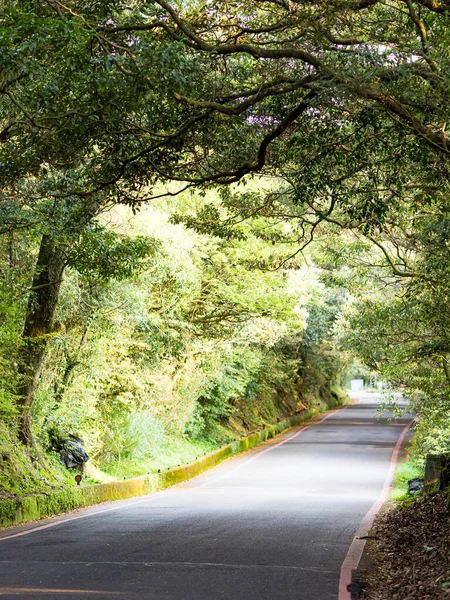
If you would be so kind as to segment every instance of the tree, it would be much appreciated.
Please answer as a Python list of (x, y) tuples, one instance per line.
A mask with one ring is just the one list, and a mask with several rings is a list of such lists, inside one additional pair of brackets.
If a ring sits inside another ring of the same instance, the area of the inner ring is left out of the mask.
[[(403, 210), (412, 224), (424, 205), (442, 202), (442, 182), (448, 178), (447, 117), (449, 87), (447, 46), (448, 32), (448, 3), (400, 0), (388, 4), (375, 0), (300, 2), (191, 2), (176, 6), (160, 0), (149, 5), (140, 2), (87, 4), (82, 0), (27, 3), (10, 0), (1, 8), (2, 33), (0, 39), (3, 72), (0, 99), (0, 158), (5, 200), (29, 206), (53, 206), (58, 213), (75, 201), (83, 215), (81, 222), (87, 224), (103, 207), (119, 202), (136, 205), (161, 193), (152, 188), (158, 180), (178, 179), (188, 187), (231, 184), (261, 169), (285, 180), (286, 188), (250, 204), (254, 214), (292, 218), (297, 223), (301, 249), (324, 224), (356, 230), (380, 247), (391, 269), (400, 277), (412, 277), (408, 256), (417, 252), (418, 242), (398, 220)], [(47, 240), (43, 234), (43, 251), (34, 287), (54, 282), (54, 297), (48, 302), (55, 306), (65, 241)], [(236, 219), (250, 214), (245, 193), (240, 203), (229, 200)], [(45, 293), (35, 295), (34, 311), (44, 315)], [(41, 339), (51, 333), (52, 309), (49, 305)], [(6, 211), (6, 230), (10, 232), (21, 223)]]
[(23, 317), (24, 324), (17, 354), (18, 373), (19, 379), (15, 389), (16, 401), (19, 411), (19, 436), (22, 442), (30, 446), (34, 445), (31, 429), (30, 412), (34, 402), (36, 390), (49, 340), (58, 335), (60, 326), (55, 317), (64, 272), (67, 266), (71, 266), (87, 276), (100, 281), (107, 279), (128, 277), (132, 272), (141, 268), (147, 257), (152, 254), (155, 248), (153, 241), (145, 238), (123, 239), (113, 232), (106, 232), (95, 219), (102, 203), (96, 198), (82, 201), (73, 199), (58, 202), (41, 200), (32, 207), (11, 200), (2, 207), (9, 216), (9, 223), (5, 221), (3, 226), (13, 233), (15, 223), (20, 223), (22, 227), (33, 228), (38, 241), (38, 250), (27, 304)]
[(326, 121), (340, 122), (355, 104), (398, 124), (398, 136), (416, 136), (421, 144), (445, 159), (448, 155), (445, 127), (448, 94), (447, 3), (399, 0), (388, 5), (380, 1), (324, 2), (233, 2), (185, 3), (179, 8), (163, 0), (152, 3), (86, 5), (83, 1), (23, 3), (10, 0), (3, 9), (4, 34), (2, 38), (4, 75), (2, 102), (3, 125), (2, 142), (5, 181), (39, 169), (44, 160), (56, 167), (71, 165), (75, 170), (65, 193), (93, 194), (95, 190), (112, 190), (135, 202), (140, 184), (154, 181), (155, 176), (195, 182), (233, 182), (266, 165), (270, 145), (279, 138), (307, 131), (319, 112)]
[[(113, 202), (130, 202), (130, 191), (138, 190), (151, 179), (147, 154), (158, 164), (177, 159), (177, 137), (186, 127), (182, 119), (164, 117), (164, 100), (161, 93), (154, 95), (153, 86), (146, 83), (141, 95), (138, 83), (111, 66), (120, 63), (117, 44), (108, 43), (106, 55), (97, 30), (90, 27), (85, 18), (57, 3), (36, 3), (6, 2), (1, 11), (2, 79), (0, 105), (1, 122), (0, 149), (3, 188), (1, 214), (1, 231), (8, 235), (24, 227), (31, 227), (41, 236), (28, 305), (24, 318), (23, 339), (19, 360), (20, 383), (16, 389), (17, 403), (21, 410), (20, 438), (29, 445), (33, 443), (29, 425), (29, 415), (48, 340), (53, 334), (55, 313), (64, 269), (80, 239), (86, 242), (86, 232), (95, 217)], [(131, 155), (140, 157), (147, 165), (140, 179), (135, 179), (129, 166)], [(155, 55), (153, 74), (157, 82), (165, 57), (163, 48), (159, 56)], [(96, 19), (107, 18), (102, 8), (97, 7)], [(122, 191), (116, 184), (119, 180), (128, 181)], [(151, 95), (161, 100), (157, 110)], [(140, 111), (144, 96), (147, 109)], [(136, 247), (138, 261), (142, 255)]]

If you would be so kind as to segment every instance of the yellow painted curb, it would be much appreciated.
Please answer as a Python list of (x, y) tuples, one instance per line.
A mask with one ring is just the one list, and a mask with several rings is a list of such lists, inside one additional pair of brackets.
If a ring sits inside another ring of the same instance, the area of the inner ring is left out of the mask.
[(45, 494), (38, 494), (18, 499), (9, 499), (0, 501), (0, 528), (43, 518), (107, 501), (119, 500), (151, 493), (190, 479), (219, 464), (230, 457), (250, 449), (284, 431), (308, 420), (323, 411), (311, 410), (281, 421), (275, 425), (270, 425), (258, 432), (222, 447), (187, 465), (170, 469), (160, 473), (155, 473), (129, 479), (93, 485), (79, 486)]

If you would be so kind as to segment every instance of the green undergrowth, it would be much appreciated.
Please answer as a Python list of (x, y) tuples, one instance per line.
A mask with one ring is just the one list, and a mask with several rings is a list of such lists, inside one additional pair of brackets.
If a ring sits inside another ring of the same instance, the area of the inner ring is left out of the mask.
[[(236, 404), (234, 413), (224, 422), (216, 424), (213, 430), (209, 430), (207, 438), (203, 437), (193, 439), (188, 437), (172, 436), (163, 443), (154, 449), (151, 456), (140, 459), (119, 459), (98, 465), (103, 472), (118, 479), (138, 476), (148, 473), (154, 473), (189, 463), (214, 450), (231, 442), (242, 438), (273, 424), (282, 419), (294, 415), (297, 407), (297, 414), (307, 410), (298, 411), (298, 404), (289, 403), (285, 400), (280, 402), (279, 408), (289, 409), (284, 415), (273, 411), (265, 414), (263, 410), (256, 410), (254, 405), (245, 407), (244, 403)], [(347, 394), (339, 388), (323, 386), (318, 394), (308, 393), (304, 395), (305, 407), (318, 413), (334, 407), (345, 405), (349, 400)]]
[[(219, 421), (202, 436), (196, 438), (188, 435), (166, 435), (163, 439), (151, 444), (151, 452), (141, 458), (117, 457), (108, 461), (91, 461), (83, 479), (83, 484), (87, 485), (131, 478), (146, 474), (162, 472), (168, 469), (188, 464), (220, 447), (277, 423), (296, 414), (303, 414), (306, 420), (309, 414), (315, 414), (346, 403), (349, 399), (341, 390), (322, 387), (317, 394), (304, 390), (297, 398), (280, 395), (275, 402), (260, 403), (257, 411), (256, 404), (235, 403), (233, 412), (225, 419)], [(34, 457), (20, 444), (16, 441), (12, 433), (4, 424), (0, 424), (0, 499), (21, 498), (36, 494), (71, 488), (75, 486), (75, 471), (67, 469), (61, 464), (58, 452), (43, 453)]]
[(133, 460), (129, 459), (119, 460), (99, 465), (104, 472), (118, 479), (125, 477), (133, 477), (142, 475), (148, 473), (155, 473), (159, 471), (189, 463), (219, 447), (220, 444), (205, 440), (191, 440), (181, 437), (176, 437), (170, 439), (156, 450), (155, 454), (150, 457), (138, 460)]
[(59, 457), (56, 453), (46, 454), (38, 454), (34, 451), (25, 449), (23, 445), (18, 442), (12, 432), (4, 423), (0, 423), (0, 498), (6, 498), (18, 496), (25, 496), (47, 490), (57, 489), (73, 484), (72, 474), (60, 462)]
[(423, 463), (417, 459), (410, 458), (410, 459), (398, 465), (395, 473), (392, 490), (389, 497), (397, 503), (402, 503), (411, 498), (408, 492), (408, 481), (417, 478), (423, 478), (424, 472), (424, 468)]

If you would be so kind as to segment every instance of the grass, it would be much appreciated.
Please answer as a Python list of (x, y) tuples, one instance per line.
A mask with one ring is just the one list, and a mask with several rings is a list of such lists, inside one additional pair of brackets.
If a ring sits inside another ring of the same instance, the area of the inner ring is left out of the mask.
[(198, 458), (216, 449), (219, 445), (205, 440), (189, 440), (182, 437), (171, 438), (169, 442), (160, 446), (157, 451), (153, 456), (143, 459), (136, 459), (128, 458), (98, 465), (103, 471), (115, 478), (120, 479), (124, 477), (134, 477), (148, 473), (153, 473), (193, 462)]
[(390, 498), (396, 502), (398, 502), (410, 497), (408, 491), (408, 480), (419, 478), (423, 478), (424, 470), (422, 463), (414, 459), (409, 459), (409, 460), (399, 464), (397, 467), (393, 483), (393, 488), (390, 494)]
[[(106, 462), (96, 462), (96, 466), (103, 474), (118, 479), (135, 477), (149, 473), (154, 473), (175, 467), (188, 464), (235, 439), (239, 439), (259, 430), (265, 423), (252, 424), (248, 429), (235, 427), (237, 422), (233, 422), (233, 427), (224, 426), (218, 423), (215, 429), (215, 434), (213, 438), (202, 438), (192, 439), (182, 436), (163, 438), (160, 444), (156, 444), (152, 449), (150, 455), (141, 458), (133, 457), (122, 457)], [(338, 388), (333, 388), (327, 398), (328, 402), (316, 396), (309, 398), (309, 407), (324, 410), (339, 405), (346, 405), (349, 401), (348, 395)], [(247, 415), (247, 426), (250, 420), (250, 415)], [(91, 483), (88, 478), (85, 483)]]

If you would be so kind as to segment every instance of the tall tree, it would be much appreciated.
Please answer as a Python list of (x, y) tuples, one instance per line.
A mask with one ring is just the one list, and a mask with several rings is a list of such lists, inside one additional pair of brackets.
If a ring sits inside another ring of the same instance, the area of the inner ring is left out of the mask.
[[(323, 222), (360, 231), (381, 248), (391, 268), (400, 276), (412, 276), (408, 254), (417, 243), (398, 220), (403, 208), (413, 221), (448, 178), (448, 136), (446, 129), (449, 102), (448, 2), (398, 0), (388, 3), (376, 0), (322, 1), (245, 1), (170, 3), (164, 0), (90, 3), (80, 0), (39, 0), (32, 2), (5, 0), (0, 10), (1, 79), (0, 84), (0, 178), (6, 203), (19, 194), (21, 203), (36, 206), (56, 205), (59, 211), (76, 199), (85, 208), (81, 223), (87, 223), (97, 211), (114, 202), (136, 205), (153, 197), (152, 187), (159, 180), (179, 179), (188, 186), (228, 184), (265, 169), (288, 182), (279, 202), (266, 201), (249, 207), (267, 214), (291, 216), (299, 221), (299, 234), (311, 238)], [(47, 238), (44, 231), (34, 288), (52, 284), (52, 294), (36, 293), (30, 301), (25, 334), (28, 339), (42, 316), (42, 342), (24, 346), (35, 356), (27, 362), (37, 368), (26, 376), (33, 386), (46, 337), (50, 333), (65, 247), (64, 238)], [(7, 210), (1, 213), (9, 232), (17, 222)], [(244, 194), (244, 205), (235, 203), (236, 213), (249, 214)], [(75, 219), (69, 228), (79, 235)], [(47, 171), (54, 180), (47, 186)], [(26, 408), (24, 389), (19, 393)], [(49, 218), (43, 211), (40, 223)]]

